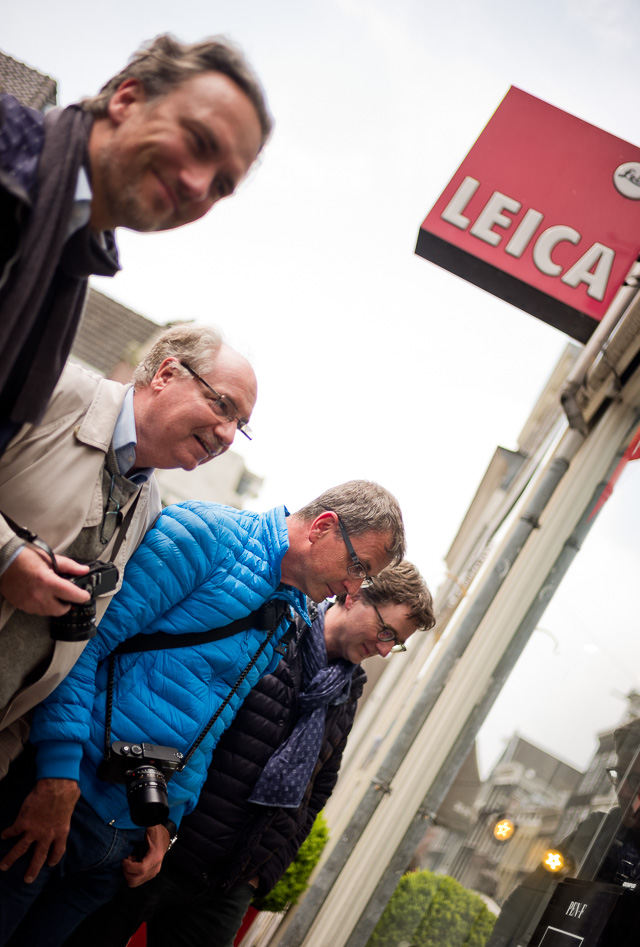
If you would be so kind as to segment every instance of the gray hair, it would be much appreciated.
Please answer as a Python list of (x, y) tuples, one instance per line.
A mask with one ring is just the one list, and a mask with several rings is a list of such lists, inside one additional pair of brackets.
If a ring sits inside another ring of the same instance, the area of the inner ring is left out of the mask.
[[(215, 359), (223, 342), (220, 332), (210, 327), (187, 325), (179, 325), (170, 327), (157, 336), (148, 352), (135, 369), (132, 378), (135, 388), (139, 389), (149, 385), (161, 364), (166, 358), (171, 357), (187, 362), (193, 370), (200, 375), (204, 375), (211, 371)], [(188, 375), (187, 370), (180, 368), (181, 373)]]
[(369, 531), (381, 534), (391, 534), (391, 543), (387, 550), (393, 562), (398, 563), (404, 556), (406, 540), (402, 515), (398, 502), (392, 494), (377, 483), (363, 480), (352, 480), (326, 491), (297, 512), (296, 516), (305, 522), (311, 522), (324, 511), (336, 512), (348, 534), (357, 536)]
[(98, 117), (106, 117), (111, 96), (126, 79), (135, 78), (140, 81), (149, 100), (168, 94), (187, 79), (204, 72), (217, 72), (226, 75), (244, 92), (255, 108), (261, 127), (261, 150), (269, 139), (273, 126), (264, 91), (258, 78), (239, 47), (223, 36), (215, 36), (201, 42), (192, 44), (182, 43), (170, 34), (163, 34), (141, 46), (123, 70), (106, 82), (97, 95), (81, 100), (83, 108)]

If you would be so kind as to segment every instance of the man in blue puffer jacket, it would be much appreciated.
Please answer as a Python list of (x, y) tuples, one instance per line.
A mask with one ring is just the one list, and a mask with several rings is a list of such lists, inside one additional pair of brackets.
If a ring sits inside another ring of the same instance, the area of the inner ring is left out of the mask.
[[(12, 943), (61, 944), (85, 915), (110, 898), (122, 882), (121, 860), (128, 883), (134, 885), (157, 871), (170, 838), (164, 826), (146, 829), (149, 851), (138, 863), (130, 857), (146, 832), (131, 821), (124, 786), (99, 780), (96, 770), (104, 751), (108, 654), (121, 642), (139, 633), (165, 632), (170, 635), (219, 628), (250, 614), (267, 601), (279, 598), (305, 616), (304, 593), (317, 602), (337, 594), (355, 594), (363, 582), (404, 554), (404, 529), (398, 503), (385, 489), (366, 481), (353, 481), (328, 491), (290, 517), (284, 506), (260, 515), (202, 501), (167, 508), (127, 566), (123, 588), (109, 608), (97, 633), (68, 677), (37, 711), (31, 737), (38, 750), (36, 786), (24, 797), (34, 780), (11, 773), (0, 785), (3, 837), (0, 866), (0, 945), (15, 931)], [(180, 648), (120, 655), (115, 660), (111, 739), (171, 746), (186, 754), (266, 637), (264, 632), (251, 629), (221, 640)], [(171, 819), (176, 823), (195, 806), (215, 744), (252, 686), (265, 674), (274, 670), (280, 656), (274, 652), (289, 623), (284, 620), (189, 762), (168, 784)]]

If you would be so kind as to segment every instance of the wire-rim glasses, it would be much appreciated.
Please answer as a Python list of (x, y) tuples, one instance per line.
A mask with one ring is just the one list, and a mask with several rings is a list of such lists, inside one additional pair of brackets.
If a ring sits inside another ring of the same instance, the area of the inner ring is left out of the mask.
[(180, 361), (180, 365), (186, 369), (192, 376), (202, 383), (209, 392), (213, 395), (213, 399), (208, 399), (214, 412), (218, 415), (225, 421), (237, 421), (237, 428), (247, 439), (252, 440), (253, 433), (248, 423), (239, 417), (237, 407), (231, 398), (225, 395), (218, 393), (213, 387), (184, 361)]
[(111, 477), (109, 493), (107, 499), (102, 518), (99, 538), (101, 545), (106, 546), (112, 539), (122, 519), (122, 515), (120, 511), (120, 505), (113, 495), (115, 482), (115, 475), (112, 473)]

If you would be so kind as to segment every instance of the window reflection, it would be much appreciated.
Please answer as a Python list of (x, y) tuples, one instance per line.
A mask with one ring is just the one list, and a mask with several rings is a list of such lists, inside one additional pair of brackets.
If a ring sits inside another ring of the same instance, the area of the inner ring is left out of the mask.
[[(640, 510), (640, 465), (630, 464), (557, 594), (544, 614), (542, 634), (534, 634), (481, 730), (477, 741), (408, 868), (413, 872), (432, 872), (436, 879), (453, 878), (465, 892), (481, 898), (496, 920), (491, 932), (485, 924), (481, 939), (472, 924), (449, 942), (491, 947), (635, 947), (639, 940), (640, 914), (640, 636), (637, 632), (637, 578), (640, 561), (636, 532)], [(418, 926), (401, 932), (407, 943), (423, 945), (418, 933), (429, 928), (427, 905)]]

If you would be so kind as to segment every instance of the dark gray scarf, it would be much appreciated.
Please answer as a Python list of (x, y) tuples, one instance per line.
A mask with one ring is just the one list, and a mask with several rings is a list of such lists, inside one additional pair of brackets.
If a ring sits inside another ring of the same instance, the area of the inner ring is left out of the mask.
[[(74, 199), (79, 169), (83, 165), (88, 169), (88, 140), (93, 118), (78, 105), (61, 110), (53, 110), (44, 117), (44, 142), (37, 166), (35, 186), (30, 189), (35, 194), (30, 211), (25, 205), (21, 209), (28, 219), (22, 230), (20, 256), (13, 265), (8, 279), (0, 294), (0, 351), (4, 352), (0, 365), (0, 417), (20, 423), (40, 421), (69, 354), (82, 315), (88, 276), (93, 273), (112, 277), (119, 268), (115, 240), (111, 232), (104, 233), (105, 244), (86, 226), (66, 240)], [(20, 112), (14, 107), (5, 111), (4, 121), (20, 121)]]

